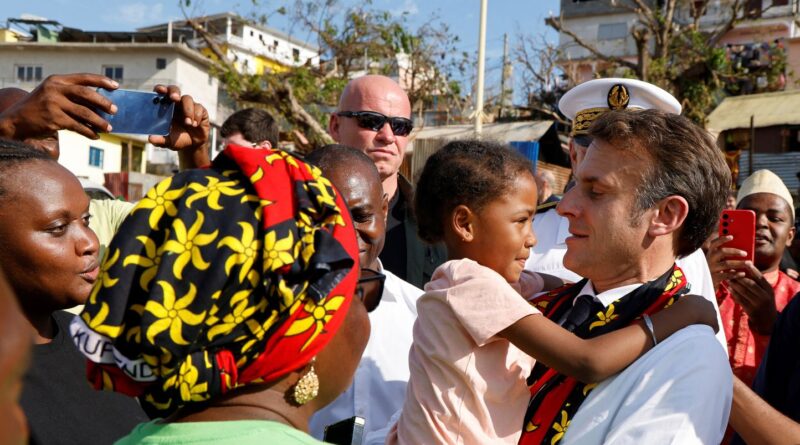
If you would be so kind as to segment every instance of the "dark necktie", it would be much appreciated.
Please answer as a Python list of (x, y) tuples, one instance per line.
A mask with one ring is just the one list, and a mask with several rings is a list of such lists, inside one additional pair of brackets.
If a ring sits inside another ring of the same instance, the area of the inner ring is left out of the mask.
[(572, 308), (567, 314), (565, 319), (560, 323), (562, 327), (571, 332), (573, 331), (587, 320), (591, 314), (591, 308), (595, 298), (589, 295), (579, 295), (575, 301)]

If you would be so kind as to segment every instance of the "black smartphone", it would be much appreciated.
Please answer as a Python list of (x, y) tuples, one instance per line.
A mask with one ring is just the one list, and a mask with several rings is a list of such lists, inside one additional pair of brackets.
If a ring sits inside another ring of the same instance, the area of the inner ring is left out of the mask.
[(355, 416), (348, 419), (343, 420), (325, 427), (323, 439), (324, 442), (339, 445), (361, 445), (363, 440), (365, 421), (363, 417)]
[(117, 133), (151, 135), (168, 135), (175, 107), (175, 103), (166, 96), (152, 92), (147, 92), (121, 89), (110, 91), (98, 87), (97, 92), (111, 100), (117, 107), (117, 112), (113, 115), (97, 110), (98, 115), (110, 123), (112, 127), (111, 133)]

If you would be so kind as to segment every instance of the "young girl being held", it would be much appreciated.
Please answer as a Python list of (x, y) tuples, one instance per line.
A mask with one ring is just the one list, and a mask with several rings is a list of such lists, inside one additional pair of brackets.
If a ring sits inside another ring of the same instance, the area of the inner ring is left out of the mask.
[[(587, 383), (600, 381), (622, 370), (652, 347), (651, 333), (643, 323), (635, 323), (625, 328), (585, 341), (542, 316), (526, 299), (551, 287), (542, 276), (523, 270), (531, 248), (536, 242), (531, 226), (537, 205), (537, 191), (530, 162), (506, 146), (484, 141), (455, 141), (446, 145), (426, 162), (417, 187), (415, 203), (420, 235), (427, 242), (445, 241), (450, 259), (437, 269), (417, 304), (419, 314), (413, 330), (414, 341), (409, 354), (410, 378), (402, 414), (387, 438), (387, 444), (450, 444), (517, 443), (530, 395), (526, 381), (536, 359), (549, 367)], [(658, 342), (691, 323), (716, 324), (715, 314), (710, 304), (701, 297), (684, 296), (669, 308), (651, 316)]]

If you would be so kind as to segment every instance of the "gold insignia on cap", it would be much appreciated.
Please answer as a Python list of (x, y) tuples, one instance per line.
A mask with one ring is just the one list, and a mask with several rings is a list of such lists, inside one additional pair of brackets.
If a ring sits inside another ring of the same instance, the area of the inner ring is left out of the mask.
[(588, 130), (594, 120), (610, 110), (607, 108), (589, 108), (591, 109), (580, 110), (576, 115), (573, 123), (571, 135), (573, 136), (583, 134), (588, 134)]
[(611, 88), (608, 93), (607, 100), (608, 105), (611, 110), (621, 110), (627, 108), (630, 100), (630, 95), (628, 89), (622, 84), (614, 84)]

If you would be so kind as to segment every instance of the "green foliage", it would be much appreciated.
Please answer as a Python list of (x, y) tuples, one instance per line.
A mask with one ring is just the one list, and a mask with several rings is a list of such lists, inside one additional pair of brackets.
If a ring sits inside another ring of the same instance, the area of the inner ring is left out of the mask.
[[(372, 0), (367, 0), (351, 7), (344, 7), (339, 0), (293, 0), (292, 7), (282, 6), (269, 13), (253, 14), (252, 20), (263, 25), (272, 14), (289, 15), (297, 24), (316, 37), (316, 42), (320, 48), (320, 58), (324, 63), (317, 67), (307, 64), (300, 66), (287, 67), (285, 71), (274, 73), (247, 74), (227, 55), (212, 71), (231, 98), (243, 106), (256, 106), (268, 110), (289, 128), (300, 130), (313, 146), (330, 142), (325, 130), (330, 109), (336, 106), (341, 92), (354, 73), (366, 69), (370, 72), (397, 76), (400, 71), (398, 56), (403, 56), (408, 62), (404, 80), (410, 87), (408, 91), (412, 106), (419, 112), (432, 103), (444, 103), (448, 109), (461, 103), (461, 89), (457, 82), (448, 80), (451, 73), (467, 65), (455, 49), (456, 38), (450, 34), (447, 27), (434, 18), (416, 29), (407, 27), (404, 15), (394, 15), (387, 11), (376, 11), (371, 8)], [(216, 40), (213, 36), (204, 35), (208, 42)], [(188, 6), (191, 0), (180, 0)], [(253, 0), (253, 5), (258, 5), (260, 0)], [(221, 48), (214, 53), (225, 53)]]
[[(576, 40), (577, 44), (589, 49), (601, 60), (607, 62), (607, 68), (597, 74), (601, 76), (613, 75), (639, 78), (662, 87), (678, 98), (683, 107), (683, 114), (697, 122), (703, 124), (706, 117), (725, 96), (772, 91), (783, 88), (787, 66), (785, 50), (780, 43), (770, 43), (768, 49), (758, 48), (768, 53), (767, 64), (744, 64), (718, 43), (721, 37), (746, 16), (743, 5), (738, 2), (727, 4), (730, 21), (713, 28), (704, 28), (699, 20), (706, 5), (691, 11), (695, 16), (687, 20), (668, 19), (663, 12), (673, 8), (677, 11), (692, 6), (677, 0), (664, 0), (651, 9), (636, 9), (637, 18), (632, 35), (642, 53), (635, 63), (604, 54), (588, 43)], [(570, 34), (569, 30), (561, 30), (562, 23), (558, 20), (547, 23), (557, 30)]]
[[(447, 79), (459, 71), (465, 60), (456, 50), (455, 45), (458, 39), (450, 33), (449, 28), (435, 17), (415, 29), (409, 28), (404, 14), (396, 15), (388, 11), (379, 11), (371, 8), (371, 2), (364, 2), (347, 8), (338, 0), (294, 0), (294, 16), (298, 22), (317, 36), (323, 58), (335, 64), (337, 72), (328, 77), (337, 78), (338, 82), (325, 81), (317, 86), (322, 90), (314, 97), (332, 106), (335, 102), (327, 102), (330, 97), (330, 89), (344, 85), (353, 72), (366, 69), (369, 73), (389, 75), (395, 77), (404, 75), (402, 81), (406, 84), (412, 105), (418, 112), (435, 102), (446, 103), (450, 107), (460, 103), (460, 88), (453, 88), (454, 84)], [(400, 56), (408, 66), (398, 65)]]

